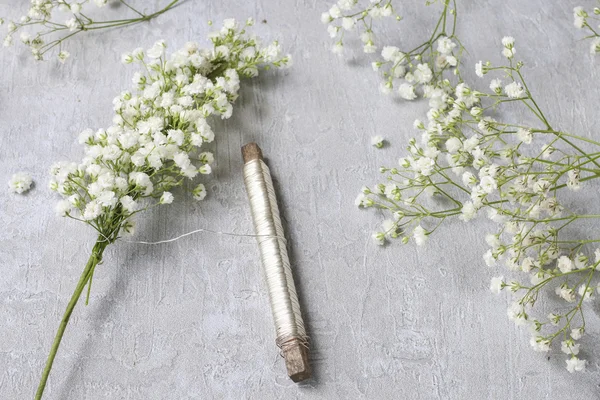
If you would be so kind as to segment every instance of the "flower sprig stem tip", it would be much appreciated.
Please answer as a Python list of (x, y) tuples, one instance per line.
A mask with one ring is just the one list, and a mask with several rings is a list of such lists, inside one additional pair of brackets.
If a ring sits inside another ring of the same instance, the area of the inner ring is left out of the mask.
[(98, 237), (97, 241), (93, 247), (92, 252), (69, 302), (61, 320), (60, 324), (52, 344), (51, 349), (44, 368), (40, 382), (35, 395), (35, 400), (41, 400), (44, 392), (49, 375), (51, 370), (64, 333), (73, 311), (79, 300), (86, 286), (91, 285), (91, 281), (94, 269), (102, 260), (103, 253), (109, 243), (107, 239), (102, 237)]

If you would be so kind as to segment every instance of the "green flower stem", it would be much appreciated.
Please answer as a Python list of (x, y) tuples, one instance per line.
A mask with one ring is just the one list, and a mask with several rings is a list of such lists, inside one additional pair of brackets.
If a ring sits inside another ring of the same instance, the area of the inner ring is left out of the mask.
[(144, 14), (140, 12), (136, 9), (131, 6), (123, 0), (120, 0), (120, 4), (121, 3), (128, 8), (132, 10), (136, 13), (142, 17), (146, 16)]
[[(172, 0), (167, 6), (151, 14), (146, 15), (136, 10), (122, 0), (121, 3), (141, 16), (136, 18), (128, 19), (111, 20), (103, 21), (94, 21), (87, 16), (83, 16), (88, 22), (79, 20), (81, 27), (75, 31), (68, 34), (61, 38), (48, 43), (41, 47), (41, 55), (43, 55), (55, 47), (59, 46), (68, 39), (80, 33), (88, 31), (118, 27), (136, 24), (148, 21), (161, 15), (175, 6), (181, 0)], [(49, 31), (39, 34), (42, 36), (56, 32), (67, 30), (69, 28), (65, 25), (46, 20), (44, 24), (48, 23), (53, 25)], [(38, 24), (42, 22), (37, 21), (33, 22), (17, 24), (20, 27)]]
[(35, 400), (41, 400), (42, 396), (59, 347), (65, 330), (70, 319), (72, 313), (86, 285), (91, 278), (94, 268), (101, 262), (103, 253), (109, 243), (104, 237), (99, 237), (93, 248), (92, 253), (82, 273), (79, 281), (65, 311), (54, 340), (35, 396)]

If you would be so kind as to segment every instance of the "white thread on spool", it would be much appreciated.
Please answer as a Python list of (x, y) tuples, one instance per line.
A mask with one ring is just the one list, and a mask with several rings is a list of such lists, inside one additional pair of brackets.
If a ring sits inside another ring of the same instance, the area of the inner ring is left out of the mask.
[(285, 358), (289, 376), (297, 382), (310, 378), (310, 368), (308, 362), (308, 341), (292, 273), (275, 193), (269, 169), (262, 159), (262, 153), (256, 144), (250, 143), (242, 148), (245, 163), (243, 168), (244, 180), (248, 195), (263, 267), (265, 273), (272, 313), (275, 324), (277, 336), (276, 343), (281, 349)]

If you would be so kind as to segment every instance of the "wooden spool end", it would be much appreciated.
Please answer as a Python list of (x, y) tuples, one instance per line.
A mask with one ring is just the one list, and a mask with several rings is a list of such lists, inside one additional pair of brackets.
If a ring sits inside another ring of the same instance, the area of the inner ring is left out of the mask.
[(252, 142), (245, 145), (241, 148), (244, 163), (248, 163), (249, 161), (256, 160), (263, 160), (263, 156), (262, 151), (256, 143)]
[(305, 344), (296, 338), (285, 344), (282, 348), (288, 374), (289, 377), (296, 383), (309, 379), (311, 376), (311, 371), (308, 359), (308, 349)]

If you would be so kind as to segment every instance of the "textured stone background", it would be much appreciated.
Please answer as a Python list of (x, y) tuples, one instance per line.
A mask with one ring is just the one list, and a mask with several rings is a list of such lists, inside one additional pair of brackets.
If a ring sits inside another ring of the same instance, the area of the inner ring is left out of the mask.
[[(377, 179), (377, 166), (394, 163), (412, 132), (412, 120), (426, 111), (425, 102), (405, 103), (378, 95), (378, 79), (363, 56), (342, 60), (329, 53), (331, 44), (318, 16), (329, 4), (310, 0), (266, 0), (218, 2), (187, 0), (181, 6), (146, 25), (90, 35), (67, 45), (75, 59), (63, 67), (56, 62), (35, 63), (18, 48), (0, 51), (0, 183), (4, 185), (12, 173), (22, 170), (32, 173), (37, 185), (26, 197), (9, 194), (4, 186), (0, 196), (0, 399), (32, 399), (56, 327), (95, 238), (93, 232), (82, 224), (53, 216), (54, 197), (46, 187), (48, 167), (56, 160), (81, 158), (75, 135), (86, 127), (106, 127), (110, 122), (112, 97), (129, 86), (134, 69), (120, 65), (120, 53), (165, 38), (174, 50), (189, 40), (205, 40), (208, 19), (256, 17), (258, 32), (268, 38), (278, 38), (295, 57), (295, 67), (285, 72), (273, 72), (245, 85), (231, 121), (215, 123), (217, 164), (213, 175), (205, 179), (211, 195), (200, 205), (180, 190), (175, 204), (147, 214), (138, 227), (137, 241), (167, 239), (198, 228), (244, 233), (253, 231), (241, 176), (240, 146), (253, 139), (262, 144), (278, 184), (296, 278), (312, 340), (313, 381), (300, 387), (289, 381), (274, 343), (272, 323), (254, 239), (199, 233), (173, 243), (153, 246), (120, 242), (112, 247), (96, 272), (90, 305), (77, 307), (55, 363), (47, 391), (47, 399), (281, 399), (492, 399), (597, 398), (600, 393), (598, 304), (591, 308), (585, 356), (590, 360), (588, 373), (570, 376), (564, 367), (564, 356), (554, 351), (548, 357), (530, 351), (528, 334), (510, 324), (505, 315), (508, 299), (488, 292), (489, 278), (497, 273), (482, 264), (484, 222), (466, 225), (458, 220), (445, 226), (427, 248), (395, 245), (380, 249), (371, 242), (370, 233), (382, 220), (376, 213), (359, 211), (352, 205), (358, 188)], [(598, 68), (571, 22), (572, 1), (461, 1), (459, 35), (469, 50), (467, 66), (480, 59), (499, 60), (499, 39), (508, 33), (516, 37), (518, 54), (526, 61), (532, 88), (557, 126), (585, 133), (598, 126), (597, 101)], [(430, 29), (434, 14), (419, 1), (399, 9), (407, 20), (385, 34), (405, 47), (417, 44)], [(24, 11), (24, 1), (0, 0), (0, 14), (15, 18)], [(381, 151), (370, 147), (369, 138), (377, 133), (390, 139), (391, 145)], [(147, 11), (167, 1), (145, 1)], [(466, 79), (477, 79), (469, 66)]]

